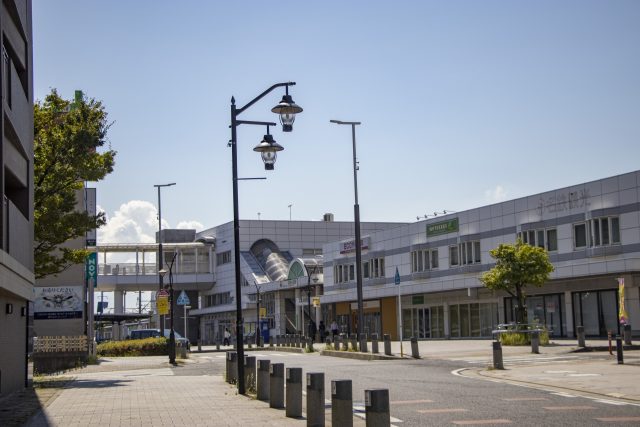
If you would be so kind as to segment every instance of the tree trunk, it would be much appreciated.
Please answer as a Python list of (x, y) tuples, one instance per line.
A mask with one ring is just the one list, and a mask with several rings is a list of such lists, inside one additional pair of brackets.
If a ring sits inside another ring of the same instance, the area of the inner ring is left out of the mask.
[(522, 290), (522, 285), (516, 285), (516, 295), (518, 303), (518, 306), (516, 310), (516, 322), (519, 326), (526, 323), (526, 303), (525, 296)]

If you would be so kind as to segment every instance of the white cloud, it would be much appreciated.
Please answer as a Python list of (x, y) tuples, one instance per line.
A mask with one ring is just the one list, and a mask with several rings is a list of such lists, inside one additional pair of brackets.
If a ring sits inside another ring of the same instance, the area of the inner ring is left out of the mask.
[(176, 228), (179, 229), (194, 229), (197, 231), (196, 232), (200, 231), (205, 228), (204, 227), (200, 222), (196, 221), (182, 221), (177, 224)]
[(495, 188), (485, 191), (485, 198), (487, 202), (491, 203), (495, 203), (503, 201), (507, 199), (508, 195), (505, 189), (501, 185), (497, 185)]
[[(157, 208), (151, 203), (146, 201), (136, 200), (132, 200), (121, 205), (119, 209), (114, 213), (112, 217), (107, 216), (107, 224), (98, 229), (98, 243), (151, 243), (155, 242), (155, 234), (158, 225), (157, 218)], [(163, 219), (163, 228), (169, 226)]]

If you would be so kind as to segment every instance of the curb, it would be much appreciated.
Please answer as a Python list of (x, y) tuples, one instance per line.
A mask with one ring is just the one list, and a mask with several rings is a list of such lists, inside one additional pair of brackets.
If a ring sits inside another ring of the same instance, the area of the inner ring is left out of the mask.
[(395, 356), (390, 356), (378, 354), (369, 353), (365, 353), (346, 351), (325, 350), (321, 350), (320, 353), (321, 356), (326, 356), (346, 358), (350, 359), (365, 360), (411, 360), (411, 358), (403, 358)]

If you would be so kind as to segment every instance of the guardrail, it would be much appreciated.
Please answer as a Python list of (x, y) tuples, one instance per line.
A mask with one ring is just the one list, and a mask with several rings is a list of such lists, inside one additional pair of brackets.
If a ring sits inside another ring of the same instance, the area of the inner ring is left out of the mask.
[(88, 347), (87, 336), (83, 335), (79, 336), (44, 336), (34, 337), (34, 343), (33, 348), (34, 352), (39, 353), (68, 352), (84, 352), (88, 351)]

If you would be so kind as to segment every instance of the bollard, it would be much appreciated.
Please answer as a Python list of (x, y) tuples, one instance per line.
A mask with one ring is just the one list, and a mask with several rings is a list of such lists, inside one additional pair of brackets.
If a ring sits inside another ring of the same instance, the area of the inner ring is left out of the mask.
[(217, 340), (216, 345), (216, 351), (219, 351), (220, 349), (220, 344)]
[(307, 348), (309, 352), (313, 352), (314, 350), (313, 343), (313, 339), (308, 337)]
[(321, 427), (325, 427), (325, 402), (324, 379), (324, 373), (317, 372), (313, 373), (307, 373), (306, 403), (307, 421), (307, 426)]
[(577, 326), (577, 330), (578, 346), (583, 348), (586, 347), (585, 340), (584, 326)]
[(499, 341), (495, 341), (491, 344), (493, 344), (493, 368), (496, 369), (504, 369), (503, 362), (501, 343)]
[(531, 336), (531, 345), (532, 353), (539, 354), (539, 331), (532, 331)]
[(359, 346), (360, 352), (368, 353), (368, 345), (367, 338), (366, 334), (362, 333), (360, 335), (359, 342)]
[(290, 344), (290, 335), (285, 333), (284, 338), (283, 346), (288, 347)]
[(365, 405), (366, 427), (377, 427), (390, 426), (389, 389), (371, 389), (369, 390), (365, 390)]
[(331, 391), (331, 416), (332, 426), (338, 426), (353, 427), (353, 410), (352, 387), (352, 380), (332, 380)]
[(271, 408), (284, 408), (284, 363), (276, 363), (270, 364), (269, 371), (269, 404)]
[(252, 343), (250, 340), (248, 343), (248, 349), (251, 349), (252, 347)]
[(244, 355), (244, 378), (245, 390), (252, 391), (256, 390), (256, 356), (250, 356)]
[(233, 351), (227, 351), (227, 382), (231, 384), (235, 383), (237, 380), (237, 371), (238, 373), (237, 364), (237, 352)]
[(329, 348), (332, 344), (331, 339), (330, 337), (326, 337), (325, 342), (325, 349), (329, 349)]
[(624, 344), (627, 345), (632, 345), (632, 332), (631, 325), (629, 324), (625, 324), (623, 333), (624, 335)]
[(379, 353), (378, 339), (378, 335), (379, 334), (376, 333), (372, 334), (372, 353), (376, 354)]
[(623, 349), (622, 338), (618, 335), (616, 338), (617, 359), (617, 363), (620, 364), (624, 364), (623, 355)]
[(417, 359), (420, 358), (419, 354), (419, 350), (417, 338), (415, 337), (411, 337), (410, 339), (411, 345), (412, 357)]
[(286, 385), (285, 389), (286, 397), (286, 417), (297, 418), (302, 416), (302, 368), (286, 368)]
[(386, 334), (383, 335), (384, 345), (384, 354), (388, 356), (390, 356), (392, 355), (391, 350), (391, 344), (390, 335)]
[(357, 337), (355, 333), (354, 333), (350, 335), (349, 339), (351, 346), (351, 348), (355, 351), (359, 350), (358, 349), (357, 344)]
[(198, 352), (201, 352), (202, 351), (201, 344), (201, 340), (199, 339), (198, 338), (197, 343)]
[(294, 347), (296, 348), (300, 348), (300, 335), (296, 334), (294, 340)]
[(263, 401), (269, 401), (270, 373), (270, 361), (261, 359), (258, 360), (257, 375), (257, 399)]

